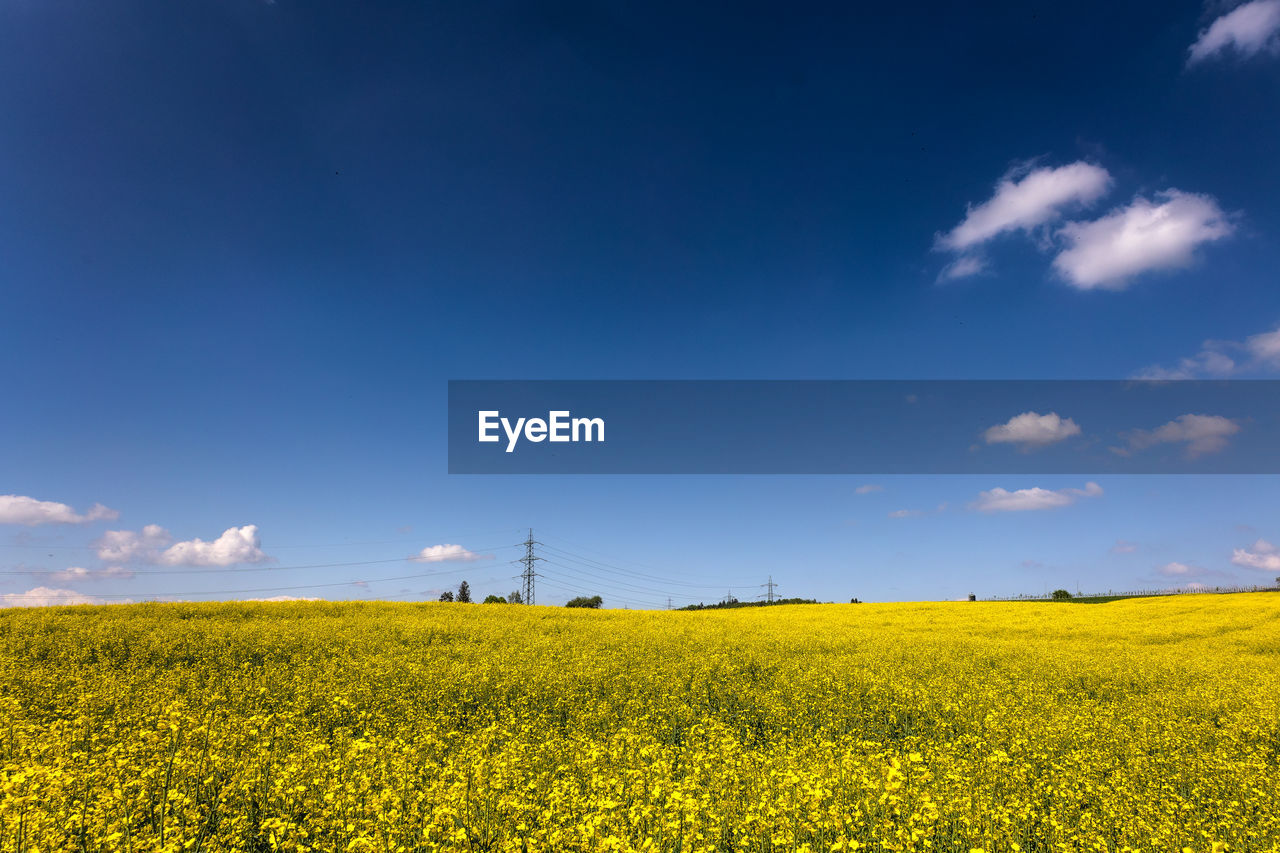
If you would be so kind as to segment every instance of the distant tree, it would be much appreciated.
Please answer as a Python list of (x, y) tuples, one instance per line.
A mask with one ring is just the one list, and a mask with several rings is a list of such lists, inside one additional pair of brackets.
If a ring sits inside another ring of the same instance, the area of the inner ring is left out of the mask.
[(506, 604), (507, 600), (503, 597), (495, 594), (488, 594), (482, 603), (489, 604)]
[(598, 595), (588, 597), (582, 596), (569, 600), (564, 606), (574, 608), (584, 608), (599, 609), (602, 605), (602, 598)]
[(454, 602), (454, 593), (451, 591), (443, 591), (440, 596), (439, 601), (444, 602)]
[(861, 603), (857, 597), (853, 597), (855, 598), (851, 598), (850, 603), (856, 604)]
[(456, 601), (462, 603), (472, 603), (470, 588), (468, 582), (464, 580), (461, 582), (456, 595)]
[(1057, 589), (1051, 595), (1052, 599), (1056, 601), (1069, 600), (1073, 598), (1073, 596), (1067, 589)]
[(518, 591), (512, 591), (507, 598), (507, 603), (518, 604), (523, 604), (522, 594)]

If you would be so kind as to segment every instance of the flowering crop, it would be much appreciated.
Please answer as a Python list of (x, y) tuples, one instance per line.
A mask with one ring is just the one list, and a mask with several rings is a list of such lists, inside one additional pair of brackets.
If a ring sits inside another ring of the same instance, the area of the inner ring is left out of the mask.
[(985, 603), (791, 606), (691, 613), (417, 604), (165, 604), (13, 610), (0, 613), (0, 851), (677, 851), (1204, 851), (1280, 850), (1280, 594), (1135, 599), (1105, 604)]

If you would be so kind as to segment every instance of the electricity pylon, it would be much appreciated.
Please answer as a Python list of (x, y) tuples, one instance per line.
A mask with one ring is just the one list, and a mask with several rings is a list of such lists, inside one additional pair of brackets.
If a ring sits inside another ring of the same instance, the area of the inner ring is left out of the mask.
[(772, 581), (772, 577), (770, 575), (766, 584), (759, 585), (767, 588), (767, 592), (758, 596), (766, 599), (767, 603), (773, 603), (775, 596), (774, 589), (779, 585)]
[(520, 577), (523, 582), (523, 603), (527, 605), (535, 605), (535, 581), (536, 573), (534, 569), (534, 563), (542, 559), (534, 554), (534, 546), (539, 543), (533, 540), (532, 531), (530, 527), (528, 538), (524, 543), (525, 549), (525, 556), (517, 561), (524, 565), (524, 569)]

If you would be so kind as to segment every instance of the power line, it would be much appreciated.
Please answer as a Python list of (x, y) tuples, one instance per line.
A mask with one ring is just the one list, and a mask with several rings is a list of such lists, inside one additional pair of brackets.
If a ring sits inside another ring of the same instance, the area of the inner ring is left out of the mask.
[(559, 554), (563, 558), (597, 570), (660, 583), (669, 586), (679, 586), (705, 590), (718, 589), (722, 588), (722, 584), (695, 584), (640, 572), (634, 571), (579, 555), (542, 543), (543, 547)]
[[(607, 557), (609, 556), (595, 549), (571, 542), (561, 537), (549, 537), (572, 547), (577, 551), (582, 551), (602, 557)], [(617, 560), (613, 558), (615, 562), (660, 572), (662, 569), (639, 561), (631, 560)]]
[[(619, 599), (644, 600), (654, 606), (661, 606), (661, 592), (651, 590), (623, 589), (610, 591), (610, 587), (606, 586), (602, 588), (614, 597)], [(600, 585), (595, 585), (591, 590), (579, 585), (586, 583), (594, 583), (595, 579), (589, 577), (584, 579), (579, 577), (565, 578), (555, 574), (544, 572), (539, 577), (567, 586), (574, 587), (575, 591), (586, 594), (598, 594), (601, 590)]]
[[(680, 601), (698, 601), (696, 590), (724, 589), (721, 585), (699, 584), (632, 569), (575, 553), (534, 539), (531, 527), (524, 542), (474, 549), (477, 553), (523, 547), (524, 555), (511, 562), (522, 565), (523, 602), (535, 605), (537, 578), (542, 577), (549, 587), (573, 594), (597, 594), (603, 590), (616, 600), (628, 604), (672, 609)], [(375, 584), (424, 578), (477, 570), (481, 565), (376, 578), (267, 587), (182, 592), (118, 593), (94, 595), (100, 600), (228, 596), (262, 593), (283, 593)], [(132, 575), (212, 575), (256, 572), (265, 574), (295, 570), (345, 568), (411, 561), (415, 556), (277, 566), (234, 566), (140, 569), (130, 570)], [(0, 571), (0, 575), (56, 576), (65, 574), (66, 569), (34, 569), (18, 571)], [(556, 569), (555, 573), (537, 571), (534, 565), (539, 562)], [(772, 602), (773, 582), (770, 576), (766, 595)], [(540, 555), (539, 549), (546, 549), (554, 555), (554, 560)], [(684, 588), (691, 591), (673, 595), (670, 587)], [(414, 594), (406, 591), (390, 596), (396, 598)]]
[[(256, 572), (273, 572), (295, 570), (361, 566), (400, 562), (415, 562), (415, 557), (411, 555), (398, 557), (373, 560), (280, 566), (197, 567), (178, 569), (130, 569), (131, 574), (144, 575), (173, 575), (214, 574)], [(55, 575), (65, 573), (66, 569), (1, 570), (0, 575)], [(478, 551), (494, 551), (517, 546), (509, 545), (500, 545), (475, 549)]]
[(659, 587), (638, 584), (613, 578), (602, 578), (596, 575), (592, 575), (581, 567), (566, 565), (557, 561), (544, 558), (545, 565), (554, 566), (563, 571), (611, 586), (634, 590), (639, 592), (656, 593), (664, 594), (666, 590)]
[[(591, 595), (598, 594), (599, 590), (580, 587), (564, 581), (559, 578), (543, 574), (543, 586), (558, 590), (569, 595)], [(633, 603), (651, 607), (661, 607), (661, 602), (647, 597), (631, 595), (611, 595), (611, 599), (627, 604)]]
[[(617, 597), (629, 596), (634, 598), (643, 597), (650, 599), (657, 606), (661, 606), (663, 599), (669, 597), (666, 590), (658, 588), (633, 585), (610, 578), (603, 579), (547, 559), (545, 565), (552, 566), (561, 571), (568, 572), (573, 576), (571, 580), (576, 583), (591, 583), (599, 588), (589, 591), (593, 593), (600, 592), (602, 587), (605, 591), (614, 591)], [(685, 601), (694, 601), (697, 597), (685, 594), (677, 597)], [(560, 576), (544, 571), (539, 576), (546, 578), (556, 578)], [(565, 577), (559, 580), (566, 581)]]
[(543, 546), (558, 554), (563, 558), (597, 570), (660, 583), (672, 585), (694, 587), (704, 589), (720, 588), (716, 586), (697, 584), (693, 584), (664, 577), (628, 569), (579, 555), (548, 545)]
[(263, 592), (284, 592), (302, 590), (366, 585), (376, 583), (425, 578), (476, 570), (481, 567), (471, 566), (462, 568), (448, 570), (370, 579), (359, 579), (351, 581), (298, 585), (280, 587), (227, 590), (164, 592), (104, 594), (93, 595), (96, 598), (154, 598), (196, 595), (233, 595)]

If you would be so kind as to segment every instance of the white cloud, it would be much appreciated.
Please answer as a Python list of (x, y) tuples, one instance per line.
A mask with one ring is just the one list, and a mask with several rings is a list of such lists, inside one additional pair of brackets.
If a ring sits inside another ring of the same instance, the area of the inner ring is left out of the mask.
[(1280, 52), (1280, 0), (1253, 0), (1216, 19), (1199, 37), (1189, 50), (1188, 64), (1193, 65), (1232, 49), (1243, 59), (1262, 52)]
[(103, 520), (113, 520), (119, 517), (119, 513), (96, 502), (85, 514), (78, 514), (69, 505), (51, 501), (44, 501), (25, 496), (13, 495), (0, 495), (0, 524), (17, 524), (32, 526), (43, 524), (79, 524)]
[(1097, 483), (1090, 481), (1081, 489), (1073, 489), (1049, 490), (1037, 487), (1012, 491), (999, 488), (981, 492), (976, 500), (969, 506), (973, 509), (983, 512), (1005, 512), (1046, 510), (1069, 505), (1083, 497), (1096, 497), (1103, 494), (1103, 490)]
[(457, 544), (442, 544), (423, 548), (418, 554), (409, 559), (418, 562), (472, 561), (480, 559), (480, 555), (474, 553)]
[(973, 276), (985, 271), (988, 265), (985, 259), (978, 255), (970, 254), (961, 256), (944, 267), (939, 274), (937, 279), (939, 283)]
[(897, 519), (912, 517), (916, 517), (922, 515), (922, 511), (918, 510), (905, 509), (901, 509), (888, 513), (888, 518)]
[[(1064, 208), (1092, 203), (1104, 195), (1111, 186), (1111, 176), (1103, 167), (1081, 161), (1055, 168), (1044, 167), (1027, 172), (1019, 178), (1016, 172), (1008, 174), (999, 181), (991, 198), (976, 207), (970, 207), (963, 221), (948, 233), (937, 238), (939, 248), (959, 252), (967, 252), (1001, 234), (1013, 231), (1029, 231), (1060, 217)], [(969, 256), (953, 263), (954, 272), (947, 277), (953, 278), (982, 270), (981, 262)]]
[[(1193, 458), (1225, 449), (1229, 438), (1240, 431), (1240, 426), (1234, 421), (1222, 416), (1210, 415), (1184, 414), (1154, 430), (1134, 430), (1126, 435), (1130, 450), (1142, 450), (1158, 444), (1185, 444), (1187, 458)], [(1129, 450), (1121, 448), (1111, 448), (1121, 455), (1128, 455)]]
[(111, 579), (128, 579), (134, 577), (134, 572), (120, 566), (113, 566), (100, 570), (93, 570), (81, 567), (72, 567), (49, 574), (49, 579), (54, 582), (65, 583), (76, 581), (93, 581)]
[(61, 570), (50, 574), (49, 577), (51, 581), (60, 583), (88, 579), (93, 572), (91, 570), (81, 567), (68, 567), (67, 569)]
[(1263, 539), (1259, 539), (1249, 548), (1240, 548), (1234, 549), (1231, 562), (1235, 565), (1247, 568), (1266, 571), (1280, 571), (1280, 549)]
[(1136, 551), (1138, 547), (1136, 543), (1118, 539), (1115, 544), (1110, 550), (1111, 553), (1122, 554), (1132, 553)]
[(1136, 372), (1132, 378), (1147, 380), (1183, 380), (1210, 377), (1220, 378), (1228, 376), (1237, 371), (1238, 366), (1234, 359), (1224, 354), (1205, 348), (1195, 356), (1182, 358), (1175, 367), (1166, 367), (1155, 365), (1144, 368)]
[(1069, 245), (1053, 261), (1054, 268), (1069, 284), (1079, 289), (1124, 289), (1133, 277), (1148, 271), (1184, 268), (1194, 261), (1198, 246), (1228, 237), (1235, 229), (1212, 197), (1170, 189), (1156, 195), (1156, 201), (1138, 197), (1131, 204), (1092, 221), (1067, 223), (1057, 232)]
[(1144, 368), (1135, 373), (1134, 379), (1177, 380), (1204, 378), (1222, 378), (1246, 372), (1270, 372), (1280, 370), (1280, 328), (1271, 331), (1255, 334), (1242, 341), (1218, 340), (1205, 340), (1196, 355), (1180, 359), (1176, 366), (1170, 367), (1155, 365)]
[(37, 607), (63, 605), (90, 604), (97, 603), (97, 599), (83, 595), (71, 589), (53, 588), (41, 586), (34, 588), (22, 593), (10, 593), (0, 595), (0, 607)]
[(881, 484), (864, 484), (859, 486), (854, 490), (856, 495), (863, 495), (872, 493), (881, 492), (885, 489)]
[(146, 525), (141, 532), (123, 530), (119, 531), (108, 531), (95, 543), (98, 559), (115, 563), (125, 563), (134, 561), (155, 562), (161, 549), (171, 541), (171, 536), (168, 531), (158, 525)]
[(1062, 418), (1055, 412), (1044, 415), (1029, 411), (1013, 417), (1005, 423), (988, 428), (983, 434), (987, 444), (1006, 443), (1015, 444), (1027, 449), (1046, 446), (1081, 434), (1081, 428), (1070, 418)]
[[(1160, 578), (1166, 578), (1187, 580), (1191, 578), (1198, 578), (1202, 580), (1215, 579), (1225, 580), (1233, 577), (1230, 573), (1214, 569), (1210, 569), (1180, 562), (1170, 562), (1155, 568), (1155, 574)], [(1186, 584), (1187, 587), (1201, 586), (1195, 582)]]
[(1170, 562), (1156, 569), (1159, 574), (1168, 577), (1183, 577), (1195, 574), (1199, 571), (1186, 564), (1177, 562)]
[(1251, 357), (1253, 366), (1265, 367), (1273, 369), (1280, 369), (1280, 328), (1272, 331), (1253, 335), (1245, 339), (1244, 347)]
[(175, 543), (159, 555), (158, 562), (167, 565), (204, 566), (228, 566), (241, 563), (255, 563), (265, 561), (268, 557), (261, 549), (256, 525), (246, 525), (238, 528), (229, 528), (216, 540), (208, 542), (198, 538)]

